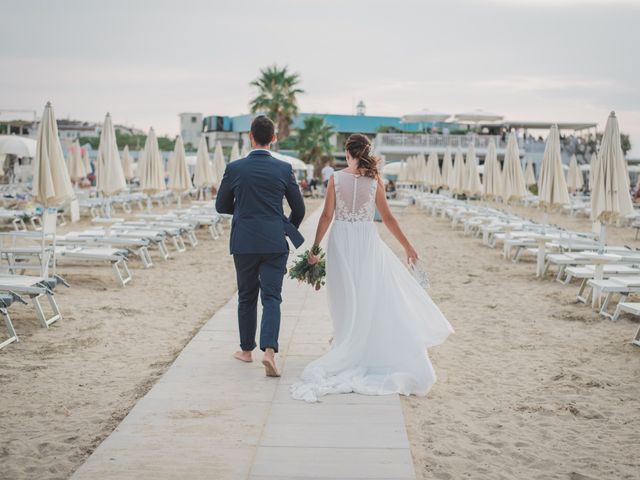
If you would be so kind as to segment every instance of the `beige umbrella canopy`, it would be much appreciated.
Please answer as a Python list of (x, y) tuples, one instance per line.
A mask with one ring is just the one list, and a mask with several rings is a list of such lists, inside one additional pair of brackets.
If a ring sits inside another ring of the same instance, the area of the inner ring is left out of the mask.
[(175, 141), (174, 155), (171, 169), (169, 172), (169, 189), (175, 192), (180, 193), (184, 192), (192, 188), (192, 185), (186, 162), (186, 155), (182, 138), (179, 134)]
[(527, 196), (528, 192), (525, 183), (519, 154), (519, 150), (516, 137), (515, 132), (510, 132), (508, 139), (503, 169), (503, 188), (502, 197), (504, 202), (516, 202)]
[(144, 149), (144, 155), (138, 168), (142, 170), (139, 173), (140, 182), (142, 190), (150, 196), (166, 189), (164, 178), (164, 164), (159, 149), (156, 135), (154, 129), (150, 128), (149, 133), (146, 139)]
[(433, 151), (430, 152), (426, 166), (428, 183), (429, 187), (434, 190), (442, 186), (443, 186), (443, 180), (439, 165), (439, 161), (437, 152)]
[(82, 152), (82, 159), (85, 169), (87, 175), (88, 175), (92, 172), (90, 159), (89, 158), (88, 150), (86, 147)]
[(473, 143), (470, 143), (467, 153), (466, 160), (466, 182), (464, 191), (466, 195), (471, 196), (481, 195), (483, 192), (483, 188), (480, 179), (479, 171), (477, 165), (477, 160)]
[(73, 189), (66, 166), (59, 138), (57, 125), (52, 106), (49, 101), (45, 107), (41, 121), (38, 129), (36, 153), (32, 163), (33, 178), (32, 187), (32, 194), (37, 202), (46, 207), (54, 207), (73, 198)]
[(411, 157), (410, 182), (417, 183), (421, 181), (420, 160), (419, 156), (418, 155)]
[(485, 157), (483, 180), (483, 197), (490, 200), (501, 196), (502, 184), (502, 175), (497, 157), (496, 146), (492, 136), (489, 141), (486, 158)]
[(137, 163), (134, 164), (134, 169), (135, 175), (139, 180), (144, 167), (143, 165), (145, 156), (144, 147), (138, 152), (138, 159)]
[(126, 180), (130, 181), (135, 175), (133, 169), (133, 162), (130, 155), (128, 145), (125, 145), (122, 156), (122, 167), (124, 176)]
[(70, 179), (76, 182), (87, 176), (87, 174), (82, 157), (82, 150), (80, 146), (78, 141), (76, 140), (72, 145), (70, 149), (70, 157), (68, 166)]
[(241, 158), (241, 154), (240, 154), (238, 142), (234, 142), (234, 143), (231, 150), (230, 157), (230, 162), (236, 161), (237, 160)]
[(598, 156), (597, 152), (593, 152), (590, 158), (589, 169), (589, 174), (588, 178), (589, 182), (589, 190), (591, 191), (593, 187), (593, 173), (596, 168), (598, 157)]
[(463, 156), (462, 151), (458, 148), (455, 157), (453, 167), (453, 180), (452, 193), (456, 194), (460, 194), (464, 193), (466, 182), (466, 170)]
[(397, 182), (405, 182), (407, 181), (406, 172), (406, 161), (404, 160), (400, 162), (400, 166), (399, 171), (397, 178)]
[(584, 182), (582, 172), (578, 165), (576, 156), (572, 155), (570, 160), (569, 169), (567, 173), (567, 185), (570, 191), (574, 192), (583, 188)]
[(111, 196), (126, 189), (126, 182), (116, 141), (115, 131), (113, 125), (110, 114), (107, 112), (100, 137), (100, 141), (96, 163), (96, 184), (97, 190), (105, 196)]
[(624, 216), (633, 212), (633, 206), (629, 191), (629, 177), (621, 145), (618, 121), (615, 113), (611, 112), (606, 125), (595, 167), (592, 164), (593, 174), (593, 183), (591, 197), (591, 217), (593, 221), (598, 221), (603, 224), (614, 221), (621, 216)]
[(416, 183), (426, 185), (430, 182), (428, 177), (429, 173), (427, 167), (427, 161), (423, 153), (416, 156)]
[(203, 188), (211, 187), (215, 182), (215, 176), (212, 165), (209, 159), (209, 155), (205, 137), (202, 135), (199, 142), (194, 180), (195, 187), (202, 189)]
[(567, 185), (565, 179), (560, 150), (560, 142), (559, 133), (556, 125), (552, 125), (547, 138), (538, 181), (538, 187), (539, 205), (544, 208), (551, 209), (570, 203)]
[(525, 178), (525, 185), (528, 186), (534, 185), (537, 183), (533, 167), (533, 163), (531, 159), (526, 162), (526, 166), (524, 174)]
[(218, 140), (215, 145), (214, 152), (213, 160), (214, 186), (218, 188), (222, 180), (226, 166), (224, 158), (223, 151), (221, 143)]
[(453, 182), (453, 166), (452, 162), (451, 153), (449, 149), (447, 148), (444, 154), (442, 168), (442, 180), (443, 186), (449, 190), (451, 190)]

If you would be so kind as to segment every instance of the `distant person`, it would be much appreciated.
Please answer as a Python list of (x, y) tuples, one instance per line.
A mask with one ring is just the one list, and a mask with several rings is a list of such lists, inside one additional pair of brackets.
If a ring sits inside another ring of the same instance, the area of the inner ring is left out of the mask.
[(325, 190), (328, 186), (329, 180), (335, 171), (328, 161), (327, 161), (321, 171), (323, 183)]
[[(260, 333), (260, 348), (264, 353), (262, 362), (268, 377), (279, 377), (275, 359), (279, 344), (281, 292), (289, 254), (288, 237), (297, 249), (305, 240), (298, 230), (305, 213), (305, 205), (291, 165), (272, 156), (269, 149), (276, 142), (275, 125), (267, 116), (258, 116), (251, 123), (250, 138), (253, 149), (247, 157), (228, 164), (218, 191), (215, 207), (218, 212), (233, 215), (230, 244), (236, 270), (238, 290), (238, 321), (241, 350), (234, 354), (235, 358), (244, 362), (252, 362), (252, 351), (256, 348), (257, 302), (260, 294), (263, 308)], [(291, 209), (290, 217), (286, 217), (283, 210), (283, 201), (285, 197)]]

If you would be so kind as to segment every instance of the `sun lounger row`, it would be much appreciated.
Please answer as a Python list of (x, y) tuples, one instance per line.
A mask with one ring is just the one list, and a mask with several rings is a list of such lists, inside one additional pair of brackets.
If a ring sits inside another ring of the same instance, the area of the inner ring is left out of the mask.
[(640, 312), (631, 306), (616, 308), (612, 314), (608, 310), (615, 297), (619, 297), (618, 305), (625, 303), (629, 295), (640, 294), (640, 251), (624, 246), (604, 246), (592, 232), (569, 231), (554, 225), (542, 225), (505, 212), (434, 194), (412, 192), (411, 196), (417, 205), (433, 215), (438, 215), (450, 220), (452, 229), (462, 230), (464, 235), (481, 238), (483, 244), (491, 248), (502, 246), (501, 253), (504, 258), (517, 262), (527, 255), (533, 255), (535, 259), (536, 275), (544, 279), (552, 269), (558, 268), (554, 276), (558, 282), (569, 285), (573, 280), (580, 280), (577, 301), (589, 303), (604, 317), (615, 320), (621, 312)]

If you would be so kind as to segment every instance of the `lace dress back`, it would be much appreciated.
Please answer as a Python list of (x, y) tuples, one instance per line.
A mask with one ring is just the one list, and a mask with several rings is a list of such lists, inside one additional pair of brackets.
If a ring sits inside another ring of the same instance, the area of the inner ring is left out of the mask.
[(377, 184), (376, 180), (372, 178), (360, 175), (351, 174), (343, 171), (333, 173), (336, 198), (335, 220), (350, 222), (369, 222), (373, 221), (375, 210), (375, 196)]

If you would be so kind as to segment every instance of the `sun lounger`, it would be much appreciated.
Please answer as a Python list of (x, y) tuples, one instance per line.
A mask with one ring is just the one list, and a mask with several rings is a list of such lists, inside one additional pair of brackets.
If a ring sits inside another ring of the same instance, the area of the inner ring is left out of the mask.
[[(61, 277), (57, 276), (49, 278), (22, 275), (0, 274), (0, 291), (7, 291), (14, 292), (21, 295), (28, 295), (32, 300), (36, 315), (43, 328), (47, 328), (53, 323), (63, 318), (55, 299), (53, 291), (57, 284), (62, 283), (66, 286), (69, 286)], [(49, 318), (45, 313), (41, 301), (42, 297), (46, 297), (49, 303), (52, 313)]]
[(28, 304), (17, 293), (9, 291), (10, 292), (0, 292), (0, 312), (4, 319), (8, 334), (8, 338), (0, 342), (0, 349), (14, 342), (18, 342), (19, 340), (9, 314), (8, 309), (16, 300), (24, 304)]
[[(617, 306), (614, 315), (612, 316), (612, 320), (616, 320), (622, 312), (630, 313), (636, 316), (640, 316), (640, 303), (634, 302), (630, 302), (620, 301)], [(632, 344), (640, 346), (640, 327), (639, 327), (633, 340), (632, 339)]]
[(617, 315), (608, 313), (607, 310), (610, 302), (614, 295), (620, 295), (619, 302), (624, 302), (629, 295), (640, 292), (640, 276), (629, 276), (627, 277), (612, 277), (608, 279), (599, 280), (591, 279), (587, 281), (587, 287), (589, 291), (586, 297), (586, 304), (589, 300), (594, 295), (594, 291), (600, 292), (597, 295), (605, 295), (604, 301), (602, 302), (599, 313), (603, 316), (612, 320), (617, 320)]

